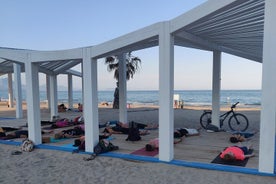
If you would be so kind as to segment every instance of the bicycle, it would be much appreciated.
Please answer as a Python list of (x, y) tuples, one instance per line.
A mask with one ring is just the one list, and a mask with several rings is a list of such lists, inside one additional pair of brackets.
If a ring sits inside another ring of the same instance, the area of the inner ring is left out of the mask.
[[(233, 114), (229, 117), (228, 124), (231, 130), (236, 131), (246, 131), (249, 125), (248, 118), (244, 115), (240, 113), (236, 113), (234, 110), (239, 102), (237, 102), (231, 106), (231, 110), (228, 111), (221, 115), (220, 116), (220, 129), (223, 125), (223, 123), (226, 118), (231, 114)], [(212, 115), (212, 111), (210, 110), (205, 110), (201, 116), (200, 118), (200, 122), (201, 126), (205, 129), (207, 129), (207, 126), (212, 123), (211, 117)]]

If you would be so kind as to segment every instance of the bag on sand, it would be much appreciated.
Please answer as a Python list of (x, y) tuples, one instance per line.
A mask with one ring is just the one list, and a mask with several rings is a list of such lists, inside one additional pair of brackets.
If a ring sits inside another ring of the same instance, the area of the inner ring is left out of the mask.
[(140, 131), (139, 133), (139, 128), (137, 128), (137, 124), (136, 126), (135, 122), (131, 121), (133, 122), (130, 122), (129, 127), (130, 125), (129, 130), (128, 136), (126, 140), (127, 141), (137, 141), (141, 140)]
[(101, 139), (98, 144), (94, 147), (94, 153), (97, 155), (103, 153), (105, 153), (111, 151), (118, 150), (119, 148), (118, 146), (114, 146), (112, 143), (107, 140), (103, 139)]
[(219, 130), (220, 129), (216, 126), (212, 124), (208, 124), (206, 128), (207, 132), (218, 132)]
[(30, 140), (29, 139), (25, 139), (25, 141), (24, 139), (21, 145), (21, 149), (22, 151), (29, 152), (33, 151), (34, 147), (34, 143)]

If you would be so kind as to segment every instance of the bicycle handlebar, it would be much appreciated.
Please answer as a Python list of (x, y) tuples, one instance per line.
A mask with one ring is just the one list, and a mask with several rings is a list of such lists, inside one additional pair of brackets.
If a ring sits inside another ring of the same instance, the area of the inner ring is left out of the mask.
[(239, 105), (239, 102), (236, 103), (231, 106), (231, 109), (235, 108), (238, 103)]

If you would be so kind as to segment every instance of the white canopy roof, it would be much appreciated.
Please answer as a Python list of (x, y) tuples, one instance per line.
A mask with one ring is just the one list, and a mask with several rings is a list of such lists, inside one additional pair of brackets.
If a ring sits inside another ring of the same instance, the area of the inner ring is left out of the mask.
[[(171, 32), (174, 36), (175, 45), (200, 49), (205, 50), (217, 50), (259, 62), (262, 62), (262, 49), (264, 21), (264, 0), (212, 0), (205, 3), (180, 16), (169, 21), (171, 28)], [(62, 51), (40, 51), (5, 48), (0, 47), (0, 74), (8, 73), (13, 71), (11, 62), (22, 62), (19, 57), (15, 57), (15, 53), (18, 56), (27, 53), (34, 53), (37, 57), (32, 58), (36, 61), (40, 61), (40, 71), (45, 73), (52, 74), (68, 73), (70, 68), (80, 63), (82, 54), (80, 49), (73, 49)], [(125, 35), (93, 47), (92, 56), (96, 58), (104, 57), (120, 53), (144, 49), (149, 47), (158, 46), (158, 34), (164, 22), (160, 22)], [(68, 52), (78, 53), (79, 56), (68, 57)], [(51, 57), (58, 54), (60, 57)], [(10, 54), (6, 58), (8, 50)], [(21, 70), (24, 71), (24, 66)]]

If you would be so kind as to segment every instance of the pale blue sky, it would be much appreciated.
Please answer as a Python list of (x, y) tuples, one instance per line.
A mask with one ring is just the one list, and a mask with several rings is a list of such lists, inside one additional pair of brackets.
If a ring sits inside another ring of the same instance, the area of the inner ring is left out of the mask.
[[(138, 0), (134, 1), (124, 0), (45, 0), (1, 0), (0, 13), (0, 46), (18, 48), (38, 50), (52, 50), (67, 49), (95, 45), (128, 33), (160, 21), (169, 20), (205, 2), (205, 0)], [(175, 47), (175, 89), (189, 90), (198, 89), (211, 89), (212, 83), (212, 52), (200, 51), (192, 49)], [(221, 83), (222, 89), (261, 89), (261, 76), (262, 64), (226, 54), (222, 54), (222, 72)], [(128, 81), (128, 90), (158, 89), (158, 49), (157, 47), (134, 52), (133, 54), (142, 59), (142, 64), (140, 72), (135, 75), (133, 80)], [(114, 89), (115, 85), (115, 81), (112, 73), (107, 72), (105, 64), (101, 61), (98, 65), (98, 86), (99, 90)], [(67, 85), (66, 76), (58, 76), (58, 85)], [(74, 77), (74, 88), (79, 89), (81, 84), (80, 79)], [(45, 83), (45, 76), (41, 75), (41, 84)], [(75, 67), (78, 71), (80, 67)], [(22, 81), (25, 82), (23, 77)]]

